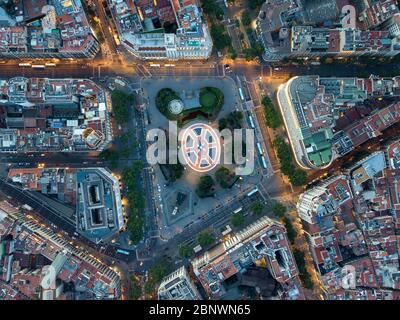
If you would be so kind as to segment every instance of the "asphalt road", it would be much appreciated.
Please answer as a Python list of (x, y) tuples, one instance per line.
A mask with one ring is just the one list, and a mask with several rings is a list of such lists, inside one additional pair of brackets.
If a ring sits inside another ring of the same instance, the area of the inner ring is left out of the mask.
[[(75, 224), (68, 219), (64, 217), (58, 212), (50, 206), (36, 198), (32, 192), (23, 190), (0, 179), (0, 189), (3, 194), (17, 200), (19, 205), (26, 204), (34, 209), (32, 213), (39, 216), (43, 220), (48, 223), (55, 232), (64, 231), (69, 238), (73, 239), (80, 244), (83, 244), (95, 251), (96, 254), (105, 255), (114, 259), (127, 261), (128, 257), (117, 253), (116, 249), (113, 245), (101, 244), (96, 244), (83, 237), (76, 233)], [(136, 255), (132, 254), (133, 258)]]
[[(133, 82), (138, 82), (138, 78), (142, 76), (165, 77), (177, 77), (204, 76), (206, 77), (222, 76), (222, 64), (211, 66), (212, 62), (201, 63), (174, 62), (175, 67), (165, 67), (164, 63), (160, 63), (160, 67), (152, 67), (134, 63), (127, 65), (123, 65), (118, 62), (107, 65), (84, 61), (60, 63), (55, 67), (48, 67), (44, 69), (35, 69), (24, 67), (9, 63), (0, 65), (0, 78), (5, 79), (16, 76), (62, 78), (90, 78), (96, 81), (101, 81), (105, 77), (111, 77), (120, 75)], [(321, 76), (353, 76), (362, 72), (368, 72), (374, 74), (379, 74), (386, 68), (393, 70), (399, 70), (400, 66), (393, 64), (378, 66), (336, 65), (280, 66), (281, 70), (275, 70), (266, 64), (261, 65), (254, 63), (248, 63), (240, 59), (231, 64), (233, 72), (228, 75), (234, 78), (236, 75), (245, 76), (249, 81), (257, 79), (261, 76), (287, 77), (291, 75), (304, 75), (317, 74)], [(192, 244), (196, 243), (196, 234), (202, 230), (211, 227), (216, 229), (227, 224), (233, 211), (241, 201), (245, 201), (244, 206), (251, 205), (245, 200), (237, 199), (238, 202), (220, 209), (202, 220), (194, 223), (169, 241), (167, 245), (157, 246), (154, 251), (155, 256), (176, 252), (178, 245), (183, 243)], [(46, 166), (80, 166), (107, 165), (94, 154), (66, 153), (52, 153), (43, 156), (39, 154), (29, 155), (5, 154), (0, 156), (0, 163), (19, 165), (45, 163)], [(6, 190), (9, 195), (15, 197), (37, 209), (40, 215), (68, 233), (75, 230), (73, 226), (69, 225), (48, 208), (34, 200), (25, 194), (7, 187), (1, 181), (1, 190)], [(112, 245), (106, 247), (105, 253), (115, 259), (122, 259), (136, 264), (136, 255), (124, 256), (116, 253)], [(152, 194), (150, 176), (147, 169), (143, 177), (145, 184), (146, 199), (151, 209), (152, 205)], [(151, 225), (156, 220), (149, 215), (146, 222), (147, 226)], [(86, 241), (87, 245), (95, 250), (100, 251), (99, 247), (90, 242)], [(141, 137), (141, 145), (144, 146), (144, 142)], [(85, 243), (85, 238), (79, 240)], [(154, 231), (154, 226), (149, 231)]]
[(101, 23), (100, 24), (102, 31), (108, 46), (112, 53), (116, 54), (117, 52), (116, 44), (115, 43), (114, 38), (108, 27), (110, 24), (110, 22), (106, 15), (105, 9), (103, 5), (103, 1), (99, 0), (94, 0), (95, 5), (94, 8)]
[[(58, 62), (56, 67), (47, 67), (44, 69), (34, 69), (30, 67), (19, 67), (17, 62), (12, 61), (8, 63), (0, 65), (0, 78), (9, 78), (17, 76), (34, 77), (66, 78), (70, 77), (75, 78), (91, 78), (95, 80), (99, 80), (105, 77), (110, 77), (120, 75), (130, 78), (153, 75), (153, 77), (168, 76), (180, 77), (201, 76), (211, 77), (212, 76), (223, 76), (221, 65), (210, 61), (203, 63), (197, 62), (173, 62), (174, 67), (165, 67), (166, 62), (160, 62), (160, 67), (152, 67), (148, 64), (139, 63), (123, 64), (118, 61), (103, 63), (80, 60), (73, 62)], [(400, 73), (400, 67), (397, 63), (378, 65), (370, 65), (366, 66), (351, 64), (291, 65), (287, 66), (274, 64), (274, 68), (270, 68), (269, 64), (264, 63), (260, 65), (254, 62), (249, 63), (241, 59), (236, 59), (231, 66), (233, 71), (232, 76), (237, 75), (244, 75), (250, 80), (258, 79), (261, 76), (270, 76), (286, 78), (292, 75), (311, 75), (315, 74), (325, 77), (331, 77), (335, 76), (346, 77), (352, 77), (358, 74), (366, 72), (379, 75), (388, 70)], [(273, 69), (278, 67), (278, 71)]]
[[(237, 198), (232, 202), (217, 209), (209, 212), (185, 227), (183, 231), (175, 236), (166, 244), (158, 249), (159, 250), (164, 251), (164, 254), (168, 254), (173, 256), (177, 252), (177, 248), (181, 245), (189, 245), (193, 247), (197, 245), (197, 234), (203, 230), (211, 228), (218, 237), (222, 236), (219, 230), (229, 224), (234, 211), (241, 207), (243, 212), (248, 211), (252, 203), (259, 201), (264, 201), (259, 192), (258, 192), (250, 196), (244, 195)], [(267, 208), (271, 205), (269, 201), (267, 203)]]

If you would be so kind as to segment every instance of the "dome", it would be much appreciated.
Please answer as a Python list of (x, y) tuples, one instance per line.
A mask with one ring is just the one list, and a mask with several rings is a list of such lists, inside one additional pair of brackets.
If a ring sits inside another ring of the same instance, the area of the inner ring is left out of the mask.
[(183, 111), (184, 107), (183, 102), (177, 99), (173, 99), (175, 100), (170, 101), (168, 105), (169, 111), (173, 114), (179, 114)]

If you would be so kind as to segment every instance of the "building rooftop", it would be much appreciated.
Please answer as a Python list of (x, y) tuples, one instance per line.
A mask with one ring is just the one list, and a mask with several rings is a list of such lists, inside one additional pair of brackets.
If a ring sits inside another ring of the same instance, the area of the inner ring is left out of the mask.
[[(192, 262), (193, 269), (195, 274), (200, 281), (208, 295), (215, 298), (222, 298), (225, 294), (224, 281), (239, 272), (242, 273), (250, 266), (257, 261), (265, 261), (267, 267), (274, 279), (283, 284), (292, 282), (298, 275), (297, 267), (286, 237), (284, 227), (278, 223), (266, 217), (263, 217), (245, 229), (196, 258)], [(302, 299), (303, 295), (301, 288), (299, 288), (298, 295), (292, 299)]]
[(96, 242), (102, 239), (107, 238), (119, 231), (124, 225), (124, 216), (121, 201), (121, 197), (118, 179), (109, 171), (104, 168), (28, 168), (18, 169), (10, 168), (8, 178), (14, 183), (22, 185), (23, 187), (32, 191), (38, 191), (47, 196), (56, 199), (73, 207), (74, 211), (70, 219), (75, 222), (77, 231), (89, 239)]
[(198, 300), (202, 298), (198, 291), (196, 287), (190, 278), (190, 277), (184, 266), (178, 269), (164, 278), (161, 283), (158, 290), (158, 296), (159, 300)]
[[(298, 162), (309, 168), (320, 168), (328, 166), (333, 160), (346, 154), (368, 140), (381, 135), (382, 131), (394, 124), (400, 119), (399, 108), (400, 104), (392, 99), (397, 93), (398, 84), (395, 78), (389, 79), (372, 76), (368, 78), (323, 78), (316, 76), (300, 76), (291, 78), (288, 82), (280, 87), (278, 91), (280, 108), (285, 116), (285, 124), (291, 136), (292, 143), (296, 141), (296, 158)], [(371, 103), (372, 98), (377, 98), (378, 103)], [(286, 111), (291, 108), (293, 112)]]
[(90, 80), (86, 79), (60, 79), (16, 77), (8, 80), (0, 80), (0, 121), (5, 123), (6, 128), (0, 130), (0, 143), (1, 151), (17, 151), (21, 152), (68, 151), (100, 150), (111, 141), (111, 134), (105, 93), (100, 87)]
[[(1, 279), (12, 286), (19, 294), (30, 299), (52, 300), (57, 299), (63, 300), (68, 299), (116, 299), (120, 297), (120, 280), (117, 274), (99, 261), (69, 244), (68, 240), (59, 236), (20, 212), (19, 208), (15, 207), (3, 200), (0, 204), (0, 211), (15, 223), (13, 227), (7, 231), (7, 237), (0, 242), (8, 247), (4, 256), (0, 258), (0, 264), (5, 265), (5, 271), (0, 274)], [(28, 257), (33, 254), (41, 258), (44, 264), (27, 265)], [(72, 283), (74, 287), (65, 290), (68, 283)], [(47, 272), (51, 264), (54, 273)], [(4, 223), (4, 219), (0, 224)]]
[(387, 150), (387, 156), (389, 161), (389, 165), (391, 169), (396, 170), (400, 169), (400, 141), (396, 141), (389, 146)]
[[(347, 299), (365, 289), (365, 294), (359, 299), (383, 299), (383, 295), (374, 296), (374, 291), (387, 290), (386, 295), (392, 295), (400, 286), (398, 253), (400, 243), (396, 235), (400, 227), (399, 220), (399, 178), (396, 174), (397, 170), (391, 167), (391, 155), (396, 147), (397, 141), (388, 146), (386, 152), (382, 151), (376, 152), (358, 162), (342, 176), (331, 178), (301, 195), (297, 206), (299, 215), (302, 220), (305, 232), (309, 240), (311, 252), (320, 278), (324, 286), (327, 290), (329, 298)], [(325, 222), (319, 217), (319, 206), (326, 205), (327, 199), (331, 199), (335, 204), (334, 209), (324, 218), (330, 220), (330, 228), (324, 228)], [(348, 288), (344, 288), (343, 284), (348, 274), (353, 274), (354, 283)]]
[(130, 50), (136, 53), (141, 52), (154, 51), (162, 52), (171, 51), (173, 48), (199, 50), (211, 51), (212, 41), (200, 10), (194, 0), (168, 0), (152, 1), (112, 0), (110, 8), (122, 42)]
[[(262, 6), (257, 21), (257, 33), (265, 49), (264, 59), (269, 60), (279, 60), (285, 57), (299, 57), (333, 55), (356, 55), (364, 53), (379, 55), (394, 55), (399, 53), (400, 47), (397, 39), (392, 37), (387, 30), (376, 28), (397, 14), (399, 10), (394, 0), (375, 1), (371, 0), (365, 1), (360, 5), (355, 7), (353, 2), (334, 0), (325, 1), (309, 0), (298, 2), (290, 0), (273, 0), (266, 3)], [(347, 25), (349, 12), (354, 12), (355, 20), (350, 27)]]
[(0, 26), (0, 55), (11, 56), (18, 56), (18, 53), (33, 57), (36, 55), (39, 57), (51, 56), (68, 57), (87, 50), (94, 44), (93, 53), (98, 51), (97, 42), (92, 33), (80, 0), (49, 0), (29, 1), (25, 0), (18, 3), (22, 6), (18, 10), (8, 9), (3, 11), (3, 15), (7, 15), (7, 22)]

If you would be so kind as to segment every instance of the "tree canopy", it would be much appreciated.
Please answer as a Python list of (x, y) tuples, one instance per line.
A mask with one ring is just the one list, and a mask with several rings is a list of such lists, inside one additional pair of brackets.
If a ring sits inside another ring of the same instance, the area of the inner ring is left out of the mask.
[(285, 217), (284, 216), (283, 221), (286, 229), (288, 240), (289, 238), (290, 243), (294, 244), (295, 241), (297, 237), (297, 233), (292, 224), (289, 218)]
[(257, 12), (261, 6), (265, 1), (266, 0), (251, 0), (249, 1), (248, 2), (249, 8), (252, 10), (256, 10), (257, 8)]
[(148, 279), (145, 285), (145, 293), (148, 294), (153, 294), (155, 291), (156, 287), (167, 274), (168, 268), (166, 263), (164, 262), (160, 262), (155, 265), (149, 270)]
[(157, 108), (167, 119), (172, 120), (177, 120), (178, 116), (171, 113), (169, 109), (169, 103), (173, 100), (181, 100), (178, 94), (173, 90), (169, 88), (162, 88), (157, 94), (155, 99), (155, 103)]
[(206, 247), (214, 243), (215, 240), (213, 235), (209, 232), (207, 230), (200, 233), (197, 238), (198, 242), (201, 247)]
[(250, 207), (251, 212), (255, 215), (260, 215), (262, 212), (264, 208), (264, 204), (262, 202), (258, 201), (253, 203), (252, 203)]
[(238, 228), (242, 226), (243, 226), (245, 220), (243, 214), (240, 212), (239, 212), (232, 215), (231, 222), (234, 227)]
[(193, 248), (188, 245), (181, 245), (179, 248), (179, 256), (182, 258), (190, 258), (194, 253)]
[(241, 18), (242, 24), (245, 26), (249, 26), (251, 23), (251, 18), (249, 12), (246, 10), (245, 9), (242, 13)]
[(131, 276), (130, 278), (131, 282), (130, 281), (129, 298), (132, 300), (138, 300), (142, 295), (142, 289), (139, 282), (135, 276)]
[(129, 119), (130, 113), (130, 108), (134, 102), (135, 100), (135, 95), (133, 94), (127, 94), (119, 90), (114, 90), (111, 95), (111, 97), (113, 108), (114, 115), (115, 119), (118, 124), (122, 124), (126, 123)]
[(141, 239), (143, 235), (143, 229), (144, 221), (141, 215), (141, 211), (143, 206), (143, 198), (142, 193), (139, 189), (137, 185), (137, 178), (140, 172), (143, 168), (143, 162), (135, 161), (132, 166), (123, 170), (122, 175), (122, 179), (126, 186), (129, 190), (127, 194), (129, 205), (129, 215), (127, 224), (127, 228), (130, 233), (130, 238), (133, 243), (138, 243)]
[(271, 100), (268, 96), (264, 96), (262, 100), (262, 103), (264, 107), (264, 113), (266, 121), (266, 125), (272, 129), (277, 129), (281, 124), (281, 120), (277, 111)]
[(220, 5), (215, 1), (217, 0), (202, 0), (202, 7), (204, 12), (210, 16), (213, 17), (217, 18), (219, 20), (223, 20), (224, 12)]
[(168, 170), (168, 181), (173, 182), (181, 178), (184, 172), (184, 168), (182, 164), (179, 162), (176, 164), (170, 164), (160, 165), (163, 166)]
[(279, 218), (283, 218), (286, 212), (286, 207), (280, 203), (278, 202), (272, 206), (272, 212)]
[(243, 113), (239, 111), (234, 111), (230, 113), (224, 118), (219, 119), (219, 130), (221, 131), (226, 128), (231, 129), (229, 130), (240, 129), (242, 128), (243, 117)]
[(227, 168), (225, 167), (220, 167), (216, 172), (215, 174), (215, 178), (219, 185), (223, 188), (229, 188), (233, 184), (233, 180), (235, 176), (233, 172)]
[(307, 175), (305, 171), (301, 169), (296, 167), (294, 163), (292, 154), (289, 146), (281, 137), (277, 137), (274, 142), (274, 144), (280, 163), (282, 173), (288, 176), (291, 183), (295, 186), (301, 186), (306, 184), (307, 180)]
[(215, 185), (214, 181), (211, 176), (205, 175), (207, 176), (202, 176), (199, 181), (196, 191), (197, 195), (201, 198), (209, 197), (214, 195), (214, 189)]
[(250, 61), (257, 57), (261, 56), (263, 54), (264, 50), (263, 46), (259, 43), (257, 42), (253, 42), (250, 47), (244, 49), (243, 52), (245, 56), (246, 61)]
[(305, 288), (310, 289), (314, 288), (313, 287), (313, 283), (310, 275), (306, 268), (305, 259), (305, 253), (299, 249), (295, 249), (293, 252), (294, 257), (296, 261), (299, 271), (299, 275)]
[(220, 24), (214, 24), (211, 26), (211, 30), (210, 32), (213, 39), (214, 46), (215, 46), (217, 50), (222, 50), (227, 47), (231, 46), (232, 41), (226, 30), (224, 26)]

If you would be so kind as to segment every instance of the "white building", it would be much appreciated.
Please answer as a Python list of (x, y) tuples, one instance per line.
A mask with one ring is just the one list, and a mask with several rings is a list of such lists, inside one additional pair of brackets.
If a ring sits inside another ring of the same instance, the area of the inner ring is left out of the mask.
[(334, 176), (300, 195), (297, 205), (297, 210), (300, 218), (311, 225), (319, 224), (322, 227), (328, 228), (329, 226), (323, 222), (324, 218), (328, 216), (333, 215), (339, 212), (339, 207), (346, 202), (352, 199), (353, 197), (347, 177), (343, 175)]
[(387, 23), (387, 29), (392, 37), (400, 38), (400, 13), (396, 13)]
[(164, 278), (160, 285), (158, 290), (158, 294), (159, 300), (201, 300), (201, 297), (195, 286), (192, 282), (187, 271), (184, 266), (183, 266), (178, 269)]
[[(109, 0), (109, 5), (113, 14), (122, 44), (132, 53), (136, 56), (143, 59), (160, 60), (164, 59), (168, 60), (191, 59), (206, 59), (211, 55), (212, 49), (212, 40), (207, 25), (203, 22), (203, 18), (199, 9), (193, 2), (188, 5), (188, 1), (169, 1), (168, 5), (155, 2), (148, 3), (146, 6), (135, 4), (129, 6), (124, 0)], [(173, 25), (176, 29), (167, 31), (166, 24)]]

